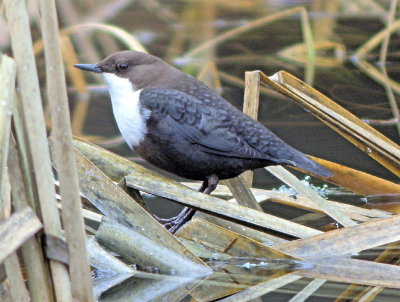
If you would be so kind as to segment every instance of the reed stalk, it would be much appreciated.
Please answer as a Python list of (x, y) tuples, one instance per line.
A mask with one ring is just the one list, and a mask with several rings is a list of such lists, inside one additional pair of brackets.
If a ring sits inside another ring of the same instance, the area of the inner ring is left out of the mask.
[[(4, 3), (11, 39), (13, 54), (17, 64), (17, 79), (21, 94), (22, 114), (24, 118), (26, 133), (28, 138), (29, 150), (32, 160), (34, 170), (40, 208), (42, 214), (45, 231), (48, 234), (57, 237), (62, 237), (60, 219), (56, 203), (50, 159), (49, 149), (47, 141), (40, 91), (32, 45), (32, 40), (28, 16), (25, 1), (21, 0), (6, 0)], [(53, 277), (53, 283), (55, 290), (56, 296), (59, 301), (72, 301), (69, 276), (66, 266), (56, 261), (50, 260), (50, 264)]]
[(54, 137), (55, 147), (55, 159), (57, 168), (57, 172), (60, 183), (60, 191), (63, 208), (62, 214), (63, 224), (67, 239), (69, 256), (69, 269), (72, 293), (73, 298), (79, 301), (93, 301), (93, 295), (91, 278), (86, 246), (85, 228), (81, 211), (80, 191), (75, 163), (75, 158), (72, 143), (72, 137), (67, 95), (63, 64), (59, 42), (57, 13), (54, 0), (43, 0), (39, 2), (42, 19), (42, 31), (45, 49), (46, 69), (46, 75), (48, 98), (51, 110), (52, 126), (52, 133)]

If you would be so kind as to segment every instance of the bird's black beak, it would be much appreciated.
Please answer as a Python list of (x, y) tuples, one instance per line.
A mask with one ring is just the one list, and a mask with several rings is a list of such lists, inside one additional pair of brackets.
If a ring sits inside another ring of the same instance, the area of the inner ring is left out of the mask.
[(98, 73), (100, 73), (103, 71), (95, 64), (75, 64), (74, 67), (87, 71)]

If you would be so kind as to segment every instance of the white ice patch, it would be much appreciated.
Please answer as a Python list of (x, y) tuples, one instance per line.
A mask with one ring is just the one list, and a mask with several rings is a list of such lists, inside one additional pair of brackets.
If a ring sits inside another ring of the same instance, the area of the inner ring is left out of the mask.
[(125, 141), (131, 148), (141, 143), (147, 133), (146, 120), (150, 116), (150, 112), (147, 109), (141, 112), (139, 97), (142, 90), (137, 90), (135, 91), (129, 79), (119, 77), (111, 73), (103, 73), (103, 76), (108, 86), (108, 89), (111, 97), (113, 112), (115, 118), (119, 129)]

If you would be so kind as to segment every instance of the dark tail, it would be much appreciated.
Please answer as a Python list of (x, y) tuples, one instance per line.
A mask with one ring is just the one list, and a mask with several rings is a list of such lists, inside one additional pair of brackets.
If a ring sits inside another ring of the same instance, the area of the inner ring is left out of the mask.
[(334, 175), (333, 174), (330, 170), (329, 170), (316, 162), (301, 152), (295, 149), (293, 149), (294, 153), (293, 151), (291, 158), (289, 159), (294, 162), (296, 167), (307, 171), (319, 176), (328, 178)]

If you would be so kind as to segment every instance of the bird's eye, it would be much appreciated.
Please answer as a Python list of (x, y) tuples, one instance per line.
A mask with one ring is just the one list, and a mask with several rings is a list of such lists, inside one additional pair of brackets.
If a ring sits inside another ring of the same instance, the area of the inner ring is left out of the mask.
[(125, 63), (119, 63), (121, 64), (117, 64), (117, 67), (116, 65), (118, 71), (123, 72), (127, 71), (129, 67), (129, 64)]

